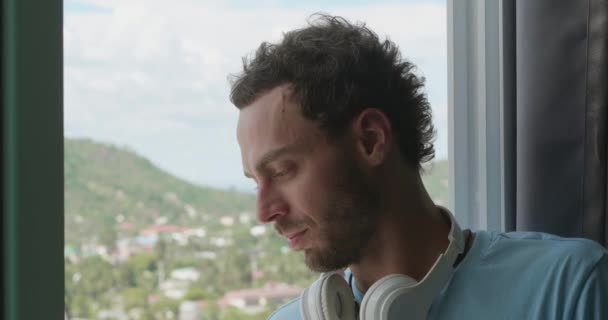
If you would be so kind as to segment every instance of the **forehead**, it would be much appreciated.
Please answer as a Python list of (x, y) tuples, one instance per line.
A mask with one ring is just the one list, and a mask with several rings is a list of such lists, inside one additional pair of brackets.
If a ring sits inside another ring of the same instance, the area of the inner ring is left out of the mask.
[(240, 110), (237, 131), (237, 138), (240, 146), (244, 164), (250, 161), (254, 161), (266, 152), (278, 148), (295, 143), (304, 143), (320, 135), (321, 131), (312, 121), (307, 119), (302, 115), (299, 107), (291, 98), (291, 90), (289, 86), (283, 85), (272, 89), (258, 97), (253, 103)]

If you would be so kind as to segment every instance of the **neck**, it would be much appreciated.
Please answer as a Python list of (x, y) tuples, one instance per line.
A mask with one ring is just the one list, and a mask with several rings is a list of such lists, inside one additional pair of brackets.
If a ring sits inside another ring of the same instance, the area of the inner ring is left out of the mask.
[[(351, 265), (350, 268), (357, 280), (357, 286), (363, 293), (376, 281), (389, 274), (405, 274), (419, 281), (425, 276), (439, 255), (445, 251), (449, 243), (447, 238), (450, 228), (449, 220), (432, 201), (426, 191), (418, 174), (414, 178), (415, 183), (409, 186), (399, 185), (387, 186), (386, 190), (385, 209), (381, 214), (376, 234), (366, 248), (362, 259), (356, 263)], [(403, 196), (404, 190), (408, 196), (406, 200)], [(399, 190), (392, 194), (389, 190)], [(403, 178), (396, 181), (408, 181)]]

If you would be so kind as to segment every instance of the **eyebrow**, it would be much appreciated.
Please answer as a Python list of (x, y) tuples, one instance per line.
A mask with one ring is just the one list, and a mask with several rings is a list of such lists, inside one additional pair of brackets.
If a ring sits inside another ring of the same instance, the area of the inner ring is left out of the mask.
[[(292, 153), (296, 153), (300, 152), (305, 149), (302, 143), (293, 143), (291, 144), (277, 148), (266, 153), (259, 161), (255, 166), (255, 170), (259, 172), (264, 170), (267, 165), (285, 154)], [(252, 176), (246, 172), (243, 174), (247, 177), (252, 178)]]

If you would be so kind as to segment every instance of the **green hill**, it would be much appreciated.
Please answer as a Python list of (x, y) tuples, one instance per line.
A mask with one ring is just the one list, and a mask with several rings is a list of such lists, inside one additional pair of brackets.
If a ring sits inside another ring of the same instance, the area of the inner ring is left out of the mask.
[(179, 179), (163, 171), (146, 159), (129, 150), (84, 139), (65, 139), (65, 233), (66, 243), (80, 243), (84, 240), (101, 240), (105, 243), (111, 243), (115, 237), (113, 234), (120, 224), (131, 224), (133, 230), (152, 224), (160, 218), (169, 223), (185, 226), (190, 225), (213, 224), (219, 215), (234, 214), (244, 211), (252, 211), (255, 199), (254, 195), (198, 186)]

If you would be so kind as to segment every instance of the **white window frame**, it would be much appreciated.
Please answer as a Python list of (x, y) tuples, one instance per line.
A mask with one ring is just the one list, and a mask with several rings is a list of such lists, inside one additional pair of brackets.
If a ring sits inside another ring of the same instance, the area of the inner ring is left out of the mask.
[(510, 63), (503, 54), (506, 50), (503, 39), (503, 9), (509, 0), (448, 0), (447, 12), (448, 16), (448, 85), (449, 179), (449, 207), (463, 227), (479, 230), (492, 230), (505, 231), (505, 211), (514, 205), (504, 199), (512, 199), (506, 194), (505, 181), (506, 174), (505, 165), (505, 152), (510, 152), (505, 146), (505, 130), (508, 126), (503, 113), (505, 102), (504, 88), (510, 74), (505, 67), (505, 62)]

